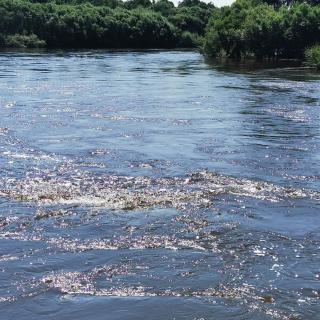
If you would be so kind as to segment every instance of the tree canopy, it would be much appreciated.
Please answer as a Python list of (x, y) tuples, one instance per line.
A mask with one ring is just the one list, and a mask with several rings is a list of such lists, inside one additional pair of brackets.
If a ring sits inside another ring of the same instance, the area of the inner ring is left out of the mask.
[(213, 56), (224, 54), (230, 57), (237, 58), (249, 56), (254, 56), (257, 58), (301, 58), (306, 48), (320, 42), (320, 5), (314, 4), (316, 2), (312, 0), (308, 3), (304, 2), (278, 1), (275, 2), (254, 0), (238, 0), (229, 7), (224, 7), (220, 9), (216, 9), (212, 15), (208, 24), (205, 41), (205, 49), (208, 54)]
[(17, 45), (21, 39), (21, 46), (31, 45), (33, 39), (35, 44), (64, 48), (68, 47), (117, 48), (167, 48), (188, 46), (192, 47), (196, 46), (203, 35), (213, 7), (198, 0), (185, 0), (179, 7), (175, 7), (173, 3), (167, 0), (160, 0), (156, 2), (148, 0), (129, 0), (125, 2), (118, 0), (0, 0), (0, 37), (2, 41), (0, 45), (4, 46)]
[(218, 8), (199, 0), (182, 0), (177, 7), (169, 0), (53, 0), (0, 0), (0, 46), (44, 46), (58, 48), (151, 48), (200, 47), (210, 56), (224, 55), (233, 58), (249, 57), (264, 58), (302, 58), (306, 49), (320, 43), (320, 0), (237, 0), (230, 6)]

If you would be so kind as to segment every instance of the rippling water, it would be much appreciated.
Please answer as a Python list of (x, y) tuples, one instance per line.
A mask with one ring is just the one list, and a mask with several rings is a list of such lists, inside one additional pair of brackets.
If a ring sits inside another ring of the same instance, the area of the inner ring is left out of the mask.
[(289, 319), (319, 319), (320, 306), (320, 77), (302, 68), (286, 67), (251, 68), (206, 63), (200, 54), (193, 52), (111, 52), (96, 51), (37, 53), (5, 52), (0, 54), (0, 299), (1, 319)]

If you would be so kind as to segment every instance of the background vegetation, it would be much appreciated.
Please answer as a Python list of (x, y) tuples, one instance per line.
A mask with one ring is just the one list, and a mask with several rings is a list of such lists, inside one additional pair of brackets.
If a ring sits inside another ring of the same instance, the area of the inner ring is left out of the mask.
[(238, 0), (230, 6), (216, 8), (199, 0), (184, 0), (176, 7), (168, 0), (37, 0), (0, 0), (0, 47), (33, 47), (86, 48), (155, 48), (200, 47), (210, 56), (222, 55), (233, 58), (254, 57), (258, 59), (269, 58), (301, 58), (306, 57), (309, 65), (319, 65), (320, 21), (320, 0)]
[(306, 50), (305, 52), (306, 64), (311, 67), (315, 67), (318, 70), (320, 70), (320, 45), (316, 45), (312, 47), (307, 49)]
[(79, 47), (102, 48), (156, 48), (193, 47), (201, 44), (209, 17), (214, 7), (197, 0), (185, 0), (177, 8), (169, 0), (161, 0), (155, 3), (148, 0), (131, 0), (124, 2), (118, 0), (0, 0), (0, 45), (5, 46), (43, 46), (64, 48), (68, 47), (75, 48)]
[(259, 59), (264, 58), (303, 58), (305, 49), (320, 42), (320, 9), (319, 0), (309, 0), (301, 2), (269, 0), (238, 0), (229, 7), (225, 7), (220, 9), (216, 9), (212, 15), (208, 24), (205, 42), (205, 49), (208, 54), (214, 56), (222, 54), (234, 58), (253, 56)]

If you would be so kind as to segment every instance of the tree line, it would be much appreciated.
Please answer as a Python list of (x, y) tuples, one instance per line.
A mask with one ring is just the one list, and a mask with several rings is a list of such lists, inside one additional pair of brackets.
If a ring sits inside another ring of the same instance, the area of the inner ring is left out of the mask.
[(258, 59), (265, 58), (302, 58), (306, 49), (320, 42), (320, 0), (295, 1), (287, 0), (238, 0), (229, 7), (224, 7), (214, 11), (208, 23), (204, 47), (206, 52), (211, 56), (224, 55), (234, 58), (253, 56)]
[(0, 0), (0, 46), (5, 47), (12, 46), (35, 47), (44, 46), (54, 48), (159, 48), (198, 47), (210, 56), (218, 56), (222, 55), (233, 58), (254, 57), (258, 59), (267, 58), (302, 58), (307, 51), (309, 61), (320, 56), (319, 50), (320, 36), (320, 0), (237, 0), (230, 6), (218, 8), (198, 0), (184, 0), (176, 7), (170, 0)]
[(188, 47), (194, 47), (200, 44), (205, 32), (205, 28), (214, 7), (198, 0), (184, 0), (177, 8), (169, 0), (162, 0), (155, 2), (148, 0), (131, 0), (124, 2), (120, 0), (0, 0), (0, 46), (45, 46), (53, 48), (161, 48)]

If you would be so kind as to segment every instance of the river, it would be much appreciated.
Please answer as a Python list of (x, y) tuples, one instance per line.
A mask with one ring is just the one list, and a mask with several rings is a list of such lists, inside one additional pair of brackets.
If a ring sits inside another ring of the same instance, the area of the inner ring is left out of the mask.
[(261, 319), (320, 319), (320, 76), (307, 69), (290, 66), (244, 67), (207, 62), (199, 53), (191, 51), (154, 51), (134, 52), (91, 51), (19, 52), (0, 52), (0, 319), (96, 319), (189, 319), (194, 320)]

